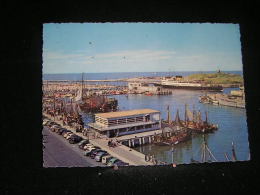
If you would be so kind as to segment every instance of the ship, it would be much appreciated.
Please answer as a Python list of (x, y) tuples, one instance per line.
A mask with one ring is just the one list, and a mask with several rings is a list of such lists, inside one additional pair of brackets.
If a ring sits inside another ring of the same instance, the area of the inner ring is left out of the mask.
[(104, 96), (99, 96), (96, 95), (92, 96), (86, 97), (82, 99), (82, 103), (79, 104), (80, 108), (83, 112), (90, 113), (97, 113), (102, 112), (102, 113), (106, 112), (110, 112), (117, 111), (118, 107), (118, 103), (117, 99), (113, 98), (108, 98)]
[[(180, 143), (185, 142), (191, 139), (192, 137), (192, 131), (183, 125), (183, 123), (179, 120), (178, 109), (175, 121), (171, 121), (170, 117), (169, 106), (168, 107), (168, 117), (167, 121), (162, 121), (162, 134), (160, 135), (155, 136), (154, 143), (156, 145), (161, 145), (159, 146), (166, 145), (175, 145)], [(170, 136), (167, 136), (167, 132), (168, 134)]]
[(158, 85), (162, 86), (166, 88), (178, 89), (193, 90), (199, 90), (216, 91), (223, 91), (223, 87), (220, 85), (207, 84), (202, 82), (190, 82), (184, 81), (175, 77), (168, 77), (170, 78), (165, 78), (161, 80), (161, 81)]
[(191, 112), (188, 108), (187, 104), (185, 104), (185, 109), (184, 120), (181, 120), (179, 115), (179, 111), (177, 108), (176, 116), (174, 121), (171, 121), (170, 118), (169, 105), (168, 108), (168, 117), (167, 122), (172, 125), (175, 126), (185, 127), (194, 133), (199, 133), (203, 134), (207, 133), (211, 133), (218, 129), (218, 125), (214, 124), (211, 124), (208, 119), (208, 112), (205, 112), (205, 119), (203, 122), (200, 110), (198, 111), (196, 111), (193, 107), (193, 112)]
[(169, 145), (176, 145), (180, 143), (185, 142), (189, 140), (190, 140), (192, 135), (190, 130), (184, 127), (179, 127), (171, 125), (168, 125), (164, 126), (164, 129), (171, 133), (170, 134), (170, 136), (165, 136), (163, 132), (161, 135), (156, 135), (154, 138), (154, 142), (152, 142), (156, 145), (162, 146)]
[(118, 101), (116, 98), (108, 97), (103, 95), (89, 94), (83, 93), (88, 90), (86, 89), (84, 89), (83, 74), (82, 75), (82, 83), (81, 90), (79, 89), (75, 98), (75, 101), (79, 106), (81, 110), (82, 111), (86, 113), (100, 113), (117, 111), (118, 109)]
[(214, 124), (211, 124), (208, 119), (208, 113), (209, 112), (205, 111), (205, 118), (204, 122), (202, 119), (202, 115), (199, 109), (197, 112), (194, 108), (192, 113), (188, 108), (187, 104), (185, 104), (185, 118), (183, 122), (182, 122), (187, 128), (196, 133), (203, 133), (201, 134), (207, 133), (211, 133), (218, 129), (218, 125)]

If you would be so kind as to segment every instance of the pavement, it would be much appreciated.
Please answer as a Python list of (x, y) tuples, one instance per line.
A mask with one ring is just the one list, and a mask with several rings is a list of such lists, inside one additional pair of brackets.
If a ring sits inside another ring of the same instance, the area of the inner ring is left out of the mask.
[(142, 165), (153, 165), (153, 163), (151, 162), (146, 162), (145, 159), (145, 155), (135, 150), (130, 148), (123, 145), (121, 145), (114, 147), (109, 147), (108, 144), (108, 139), (103, 138), (101, 139), (94, 139), (90, 140), (91, 143), (95, 145), (100, 147), (105, 150), (110, 154), (115, 157), (127, 163), (129, 163), (129, 165), (141, 166)]
[(79, 149), (77, 144), (69, 144), (68, 140), (67, 140), (60, 135), (54, 132), (50, 131), (48, 127), (44, 127), (43, 130), (43, 143), (45, 147), (43, 150), (43, 167), (47, 168), (48, 167), (88, 167), (101, 166), (105, 166), (105, 165), (90, 158), (83, 155), (83, 150)]

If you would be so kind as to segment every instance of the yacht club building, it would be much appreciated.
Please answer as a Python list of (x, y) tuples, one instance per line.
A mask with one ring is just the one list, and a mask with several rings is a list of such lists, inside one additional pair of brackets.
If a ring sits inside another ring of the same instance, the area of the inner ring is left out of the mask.
[(89, 123), (88, 126), (93, 129), (100, 133), (100, 134), (107, 135), (107, 137), (112, 137), (130, 134), (138, 133), (148, 131), (156, 130), (161, 128), (161, 122), (160, 111), (155, 110), (151, 109), (139, 109), (137, 110), (132, 110), (113, 112), (105, 113), (101, 113), (95, 114), (95, 122), (93, 123)]

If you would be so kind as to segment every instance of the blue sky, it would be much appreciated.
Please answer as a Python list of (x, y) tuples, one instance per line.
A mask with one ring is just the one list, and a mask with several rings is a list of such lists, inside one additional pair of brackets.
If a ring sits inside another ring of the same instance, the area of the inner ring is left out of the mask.
[(183, 23), (49, 23), (43, 25), (43, 73), (78, 73), (87, 72), (91, 73), (108, 72), (153, 72), (176, 71), (214, 71), (219, 69), (225, 71), (238, 70), (242, 70), (242, 62), (240, 38), (239, 24)]

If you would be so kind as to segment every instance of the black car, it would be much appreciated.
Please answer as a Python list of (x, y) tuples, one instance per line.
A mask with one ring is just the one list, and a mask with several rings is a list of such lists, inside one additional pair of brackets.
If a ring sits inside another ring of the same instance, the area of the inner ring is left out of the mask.
[(95, 147), (95, 149), (90, 151), (91, 152), (85, 152), (86, 156), (91, 156), (92, 153), (96, 151), (100, 151), (102, 149)]
[(68, 142), (72, 144), (79, 143), (83, 138), (77, 135), (72, 135), (68, 140), (70, 141)]
[(53, 125), (57, 125), (57, 123), (56, 123), (52, 121), (47, 124), (48, 127), (52, 127)]
[(126, 163), (120, 160), (116, 162), (115, 161), (114, 165), (121, 166), (128, 166), (129, 164), (130, 163)]
[(68, 130), (64, 128), (61, 128), (56, 132), (60, 135), (62, 135), (63, 132)]
[(101, 149), (96, 149), (98, 150), (93, 151), (95, 150), (91, 151), (90, 157), (93, 159), (94, 159), (97, 153), (100, 152), (107, 152)]
[(89, 143), (89, 140), (84, 139), (82, 140), (78, 143), (78, 147), (81, 149), (83, 149), (85, 145)]

